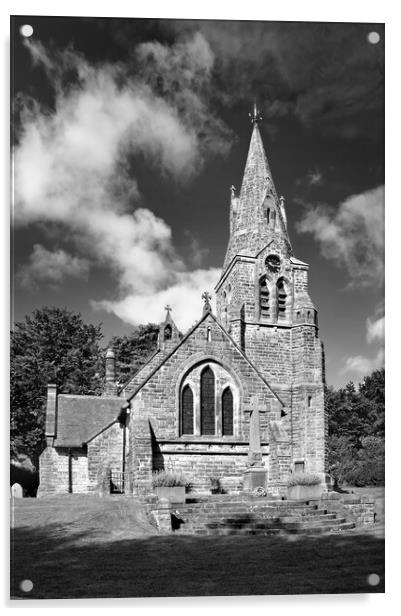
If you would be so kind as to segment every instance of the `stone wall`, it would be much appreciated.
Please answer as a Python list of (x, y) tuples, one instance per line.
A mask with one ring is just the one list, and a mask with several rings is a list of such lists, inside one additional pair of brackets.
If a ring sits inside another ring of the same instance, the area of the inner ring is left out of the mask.
[[(123, 435), (124, 427), (117, 422), (102, 432), (87, 444), (88, 456), (88, 478), (87, 491), (98, 491), (100, 486), (101, 478), (108, 470), (122, 472), (123, 460), (122, 462), (123, 452)], [(126, 434), (126, 460), (128, 456), (129, 439), (128, 434)]]
[[(281, 421), (281, 405), (276, 397), (232, 343), (217, 324), (213, 317), (208, 316), (147, 381), (132, 401), (130, 438), (132, 454), (130, 465), (134, 483), (133, 490), (145, 490), (146, 484), (150, 485), (155, 456), (162, 454), (165, 459), (163, 463), (171, 468), (175, 465), (188, 473), (194, 467), (189, 454), (162, 452), (159, 442), (170, 439), (184, 442), (189, 439), (180, 435), (180, 387), (194, 367), (201, 364), (216, 364), (229, 372), (235, 384), (237, 398), (235, 433), (231, 443), (229, 436), (224, 447), (228, 452), (235, 441), (242, 441), (248, 453), (250, 408), (251, 396), (259, 396), (259, 400), (266, 410), (261, 416), (261, 441), (270, 444), (269, 421)], [(242, 455), (237, 459), (223, 452), (207, 453), (193, 459), (200, 463), (198, 470), (198, 481), (202, 484), (208, 483), (210, 476), (231, 475), (235, 477), (239, 468), (245, 469), (247, 455)], [(219, 436), (217, 435), (200, 437), (210, 450)], [(229, 470), (234, 461), (234, 472)], [(150, 437), (152, 441), (152, 449), (149, 449)], [(160, 452), (154, 453), (158, 445)]]
[[(69, 454), (68, 449), (60, 448), (47, 447), (41, 455), (39, 467), (40, 477), (40, 483), (38, 491), (38, 497), (53, 494), (69, 493)], [(72, 493), (86, 493), (88, 490), (88, 459), (86, 453), (81, 449), (71, 449), (71, 465)]]
[[(308, 294), (308, 265), (297, 262), (291, 256), (292, 252), (285, 237), (275, 236), (257, 256), (237, 256), (223, 274), (217, 288), (217, 314), (236, 342), (279, 396), (286, 408), (287, 416), (283, 421), (292, 443), (290, 456), (292, 460), (304, 461), (306, 471), (327, 472), (327, 418), (324, 408), (324, 357), (322, 343), (318, 337), (317, 314)], [(270, 317), (262, 321), (259, 312), (259, 281), (262, 275), (267, 275), (271, 304)], [(277, 319), (275, 286), (278, 278), (285, 278), (287, 285), (287, 306), (285, 319)], [(275, 273), (266, 269), (265, 260), (268, 254), (277, 254), (281, 259), (280, 269)]]

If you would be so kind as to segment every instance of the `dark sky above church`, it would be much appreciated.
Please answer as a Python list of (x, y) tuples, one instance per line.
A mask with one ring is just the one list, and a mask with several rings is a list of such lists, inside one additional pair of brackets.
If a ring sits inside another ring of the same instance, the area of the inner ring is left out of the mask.
[[(13, 235), (13, 320), (18, 321), (38, 306), (57, 305), (80, 311), (88, 322), (102, 322), (106, 343), (112, 336), (130, 332), (134, 324), (162, 321), (166, 303), (173, 307), (172, 315), (183, 333), (202, 315), (202, 290), (212, 290), (219, 277), (228, 241), (230, 186), (240, 187), (252, 127), (248, 115), (255, 99), (263, 116), (260, 129), (278, 194), (285, 197), (289, 232), (296, 257), (310, 264), (310, 294), (319, 312), (320, 335), (325, 344), (327, 383), (337, 386), (352, 380), (357, 382), (383, 363), (384, 311), (383, 299), (384, 237), (384, 27), (380, 24), (208, 21), (38, 17), (20, 16), (12, 18), (12, 112), (14, 179)], [(34, 31), (28, 38), (20, 32), (23, 24), (30, 24)]]

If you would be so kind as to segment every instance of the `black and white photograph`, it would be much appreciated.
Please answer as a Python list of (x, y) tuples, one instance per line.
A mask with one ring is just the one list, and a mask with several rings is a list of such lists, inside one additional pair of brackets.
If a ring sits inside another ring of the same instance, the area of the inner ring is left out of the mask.
[(384, 123), (385, 23), (368, 21), (278, 21), (241, 19), (189, 19), (183, 10), (182, 18), (10, 15), (11, 267), (10, 402), (10, 596), (12, 600), (368, 594), (385, 592), (384, 533), (385, 436), (384, 299)]

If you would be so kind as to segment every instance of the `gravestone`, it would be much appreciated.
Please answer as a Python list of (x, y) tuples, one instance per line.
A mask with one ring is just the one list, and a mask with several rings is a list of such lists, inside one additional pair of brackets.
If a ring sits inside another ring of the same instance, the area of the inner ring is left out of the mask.
[(23, 496), (23, 490), (22, 486), (18, 483), (14, 483), (11, 488), (11, 497), (14, 498), (22, 498)]

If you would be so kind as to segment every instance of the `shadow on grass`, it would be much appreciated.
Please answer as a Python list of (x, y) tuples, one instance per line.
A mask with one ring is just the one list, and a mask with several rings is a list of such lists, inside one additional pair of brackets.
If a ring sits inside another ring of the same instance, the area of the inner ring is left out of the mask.
[[(50, 524), (45, 527), (35, 528), (22, 527), (12, 530), (11, 596), (18, 598), (164, 597), (189, 596), (259, 595), (384, 592), (384, 540), (368, 534), (344, 534), (313, 536), (248, 536), (210, 537), (163, 535), (111, 540), (93, 531), (79, 532), (75, 526)], [(28, 594), (20, 589), (22, 580), (32, 580), (33, 588)], [(373, 586), (368, 581), (371, 574), (379, 576), (380, 582)]]

